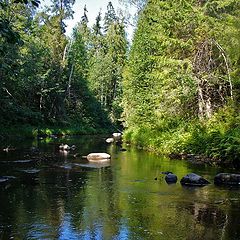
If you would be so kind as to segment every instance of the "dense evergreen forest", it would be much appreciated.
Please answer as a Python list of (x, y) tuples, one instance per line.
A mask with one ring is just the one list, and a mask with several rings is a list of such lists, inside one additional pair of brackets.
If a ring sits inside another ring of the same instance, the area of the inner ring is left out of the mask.
[(72, 38), (68, 38), (65, 34), (65, 20), (71, 18), (73, 13), (72, 8), (75, 0), (52, 0), (50, 6), (41, 11), (38, 8), (40, 1), (16, 1), (1, 1), (0, 24), (1, 44), (0, 95), (0, 124), (3, 131), (14, 126), (20, 127), (31, 132), (33, 128), (49, 134), (54, 129), (59, 132), (74, 133), (97, 133), (110, 129), (113, 124), (117, 126), (121, 111), (120, 105), (122, 92), (122, 72), (126, 61), (127, 43), (123, 20), (117, 16), (113, 5), (109, 2), (106, 13), (99, 12), (93, 27), (88, 26), (87, 6), (84, 10), (84, 14), (73, 30)]
[(48, 128), (68, 129), (66, 133), (98, 133), (114, 126), (118, 128), (123, 124), (125, 140), (144, 148), (168, 154), (170, 153), (181, 154), (189, 153), (202, 155), (214, 159), (220, 159), (224, 162), (237, 164), (240, 156), (240, 115), (239, 111), (240, 83), (240, 21), (240, 2), (236, 0), (173, 0), (169, 1), (159, 0), (122, 0), (122, 2), (139, 6), (136, 27), (130, 48), (127, 42), (125, 29), (126, 19), (117, 15), (113, 5), (109, 2), (106, 13), (99, 13), (93, 26), (89, 28), (87, 5), (80, 21), (74, 29), (71, 38), (66, 37), (64, 20), (72, 17), (72, 6), (75, 0), (52, 0), (52, 5), (43, 11), (37, 11), (38, 1), (14, 0), (1, 2), (0, 19), (1, 50), (0, 89), (0, 125), (4, 132), (15, 126), (27, 126), (31, 129)]

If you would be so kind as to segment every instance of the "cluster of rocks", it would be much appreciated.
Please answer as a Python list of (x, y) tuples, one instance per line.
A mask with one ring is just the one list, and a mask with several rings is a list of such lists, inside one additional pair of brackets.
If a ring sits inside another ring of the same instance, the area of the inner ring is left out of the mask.
[[(87, 159), (90, 162), (98, 163), (110, 161), (111, 157), (108, 153), (91, 153), (86, 156), (82, 156), (82, 157)], [(121, 146), (122, 140), (122, 134), (120, 133), (114, 133), (113, 132), (112, 137), (105, 139), (106, 143), (113, 143), (120, 144)], [(126, 151), (126, 149), (121, 148), (120, 151)]]
[[(91, 153), (86, 156), (83, 156), (81, 157), (86, 159), (90, 162), (100, 162), (109, 161), (111, 157), (109, 154), (105, 153)], [(113, 133), (111, 138), (107, 138), (105, 141), (107, 142), (105, 143), (122, 143), (122, 134), (120, 133)], [(75, 151), (76, 147), (75, 145), (70, 146), (67, 144), (63, 144), (62, 142), (62, 144), (58, 146), (59, 151), (62, 152), (68, 152), (71, 150)], [(79, 156), (78, 152), (73, 155), (75, 157)], [(126, 151), (126, 149), (121, 148), (120, 151)]]
[[(33, 184), (37, 184), (39, 180), (40, 169), (36, 169), (35, 166), (37, 167), (44, 163), (51, 166), (57, 161), (56, 155), (48, 157), (44, 155), (42, 157), (39, 151), (36, 147), (31, 147), (30, 154), (38, 155), (34, 157), (29, 155), (29, 158), (31, 157), (31, 159), (26, 159), (13, 161), (1, 161), (0, 164), (11, 165), (18, 165), (19, 168), (26, 167), (30, 167), (30, 168), (18, 170), (16, 172), (16, 176), (0, 176), (0, 187), (8, 188), (11, 185), (16, 183)], [(108, 166), (111, 156), (107, 153), (91, 153), (84, 157), (88, 160), (88, 162), (92, 164), (96, 164), (101, 165)], [(60, 144), (62, 145), (58, 145), (56, 150), (62, 153), (68, 153), (76, 149), (75, 145), (70, 146), (65, 143)], [(116, 143), (121, 141), (121, 133), (113, 133), (113, 140)], [(14, 149), (9, 146), (2, 150), (7, 152)], [(77, 153), (72, 156), (76, 157), (80, 154)], [(105, 140), (111, 142), (112, 140)]]
[[(219, 185), (240, 186), (240, 174), (228, 173), (218, 173), (214, 178), (214, 183), (215, 185)], [(201, 176), (197, 174), (193, 173), (188, 173), (190, 174), (185, 175), (180, 181), (181, 184), (187, 186), (204, 186), (210, 184), (210, 182)], [(176, 183), (178, 179), (176, 175), (171, 172), (162, 172), (160, 173), (167, 175), (165, 176), (165, 180), (168, 184), (175, 183)], [(157, 178), (154, 179), (157, 180)]]
[(67, 144), (62, 144), (59, 146), (59, 150), (70, 151), (71, 150), (75, 150), (76, 148), (76, 146), (74, 145), (70, 146)]
[(108, 143), (121, 143), (122, 141), (122, 134), (120, 133), (114, 133), (113, 132), (112, 137), (108, 138), (105, 140), (107, 144)]
[(108, 138), (104, 141), (107, 141), (105, 142), (110, 144), (115, 143), (117, 146), (118, 144), (121, 148), (120, 149), (120, 151), (128, 151), (124, 148), (122, 148), (122, 134), (120, 133), (114, 133), (113, 132), (112, 137)]

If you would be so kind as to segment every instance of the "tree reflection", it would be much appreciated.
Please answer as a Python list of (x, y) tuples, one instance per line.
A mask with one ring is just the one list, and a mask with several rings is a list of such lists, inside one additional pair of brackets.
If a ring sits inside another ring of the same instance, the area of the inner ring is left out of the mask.
[[(82, 159), (73, 159), (70, 154), (60, 160), (53, 166), (46, 166), (42, 168), (38, 185), (26, 185), (19, 184), (7, 189), (0, 189), (0, 239), (9, 239), (13, 237), (17, 239), (132, 239), (185, 239), (222, 239), (226, 240), (238, 239), (240, 235), (240, 223), (239, 212), (240, 208), (239, 189), (227, 189), (217, 188), (212, 185), (202, 188), (184, 188), (178, 183), (174, 185), (167, 185), (164, 180), (164, 176), (159, 175), (161, 171), (172, 171), (180, 178), (189, 172), (200, 171), (182, 161), (173, 162), (168, 159), (141, 151), (132, 149), (125, 152), (118, 152), (118, 146), (111, 145), (107, 150), (112, 156), (109, 166), (96, 168), (88, 167)], [(85, 154), (91, 151), (83, 146)], [(104, 146), (99, 146), (94, 149), (101, 150)], [(153, 180), (157, 175), (158, 181)], [(205, 170), (202, 168), (203, 175)]]

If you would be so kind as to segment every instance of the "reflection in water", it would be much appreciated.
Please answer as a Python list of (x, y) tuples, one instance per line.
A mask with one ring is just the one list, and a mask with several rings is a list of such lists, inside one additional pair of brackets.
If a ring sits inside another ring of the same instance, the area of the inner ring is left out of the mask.
[[(217, 169), (204, 167), (199, 168), (182, 161), (175, 161), (149, 153), (133, 149), (122, 152), (119, 146), (107, 145), (103, 137), (64, 138), (64, 142), (70, 145), (75, 144), (78, 148), (65, 154), (55, 150), (60, 142), (56, 139), (48, 143), (39, 142), (34, 144), (43, 152), (54, 152), (59, 156), (56, 163), (38, 166), (40, 170), (38, 174), (38, 184), (32, 185), (17, 181), (8, 186), (0, 186), (0, 239), (150, 239), (215, 239), (231, 240), (240, 238), (240, 204), (239, 189), (218, 188), (213, 185), (200, 188), (183, 188), (179, 183), (172, 185), (167, 185), (161, 172), (170, 171), (176, 174), (179, 179), (190, 172), (196, 172), (212, 182)], [(17, 161), (27, 159), (22, 152), (13, 153), (0, 155), (0, 172), (2, 176), (7, 175), (16, 176), (18, 180), (25, 170), (34, 169), (34, 165), (30, 162)], [(88, 162), (84, 159), (72, 157), (77, 153), (81, 156), (91, 152), (106, 152), (112, 155), (111, 161), (101, 164)], [(153, 180), (157, 176), (158, 181)]]
[(92, 163), (94, 162), (83, 163), (77, 164), (79, 163), (75, 163), (74, 166), (78, 166), (84, 168), (94, 168), (92, 169), (101, 168), (110, 167), (111, 163), (110, 161), (105, 161), (103, 162), (96, 162)]

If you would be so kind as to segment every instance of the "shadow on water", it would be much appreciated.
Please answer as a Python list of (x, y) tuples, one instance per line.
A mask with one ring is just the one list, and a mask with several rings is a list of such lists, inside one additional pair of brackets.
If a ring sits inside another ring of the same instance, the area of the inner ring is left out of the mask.
[[(0, 239), (119, 239), (215, 239), (231, 240), (240, 238), (240, 188), (232, 188), (216, 187), (212, 184), (204, 187), (185, 188), (180, 185), (179, 180), (187, 173), (194, 172), (203, 176), (211, 182), (219, 169), (205, 166), (195, 166), (184, 161), (176, 161), (129, 147), (123, 152), (120, 147), (113, 144), (109, 145), (105, 143), (105, 136), (86, 136), (57, 139), (49, 139), (41, 141), (18, 143), (16, 150), (8, 153), (0, 152), (0, 176), (15, 177), (0, 185)], [(107, 152), (112, 156), (110, 161), (102, 164), (90, 163), (81, 157), (91, 152)], [(178, 175), (178, 183), (169, 185), (166, 183), (161, 171), (170, 171)], [(58, 146), (62, 143), (77, 146), (76, 151), (60, 152)]]

